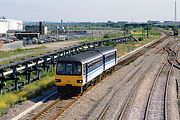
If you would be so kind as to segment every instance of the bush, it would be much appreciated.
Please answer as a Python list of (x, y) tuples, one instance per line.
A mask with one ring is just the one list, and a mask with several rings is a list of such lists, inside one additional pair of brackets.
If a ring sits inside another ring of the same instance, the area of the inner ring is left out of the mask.
[(106, 34), (102, 37), (105, 38), (110, 38), (108, 34)]
[(137, 41), (141, 41), (145, 40), (141, 37), (137, 39), (139, 40)]

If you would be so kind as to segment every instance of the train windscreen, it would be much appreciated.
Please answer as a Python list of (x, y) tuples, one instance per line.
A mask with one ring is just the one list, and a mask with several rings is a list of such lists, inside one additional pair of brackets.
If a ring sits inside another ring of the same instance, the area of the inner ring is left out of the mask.
[(59, 64), (58, 62), (57, 70), (57, 74), (60, 75), (81, 75), (82, 73), (82, 64), (81, 63), (71, 62), (60, 62)]

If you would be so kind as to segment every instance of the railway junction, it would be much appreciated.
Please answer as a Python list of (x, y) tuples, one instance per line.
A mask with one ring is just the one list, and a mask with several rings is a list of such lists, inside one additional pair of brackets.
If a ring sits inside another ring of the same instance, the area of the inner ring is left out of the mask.
[[(156, 119), (173, 120), (180, 120), (179, 114), (180, 108), (178, 104), (179, 103), (180, 85), (179, 77), (180, 67), (179, 54), (180, 40), (178, 37), (170, 36), (166, 34), (158, 41), (152, 42), (120, 58), (118, 58), (118, 62), (115, 67), (115, 71), (104, 76), (101, 81), (94, 86), (89, 87), (81, 96), (70, 96), (61, 98), (59, 93), (51, 91), (53, 92), (48, 99), (43, 101), (40, 105), (31, 110), (31, 107), (27, 108), (27, 113), (20, 112), (19, 115), (12, 116), (10, 119), (17, 120), (15, 119), (26, 120), (54, 120), (58, 119), (63, 120), (85, 119), (92, 120), (111, 120), (109, 119), (115, 120), (119, 119), (124, 120), (128, 119), (129, 120), (152, 120)], [(9, 119), (7, 116), (1, 119)]]

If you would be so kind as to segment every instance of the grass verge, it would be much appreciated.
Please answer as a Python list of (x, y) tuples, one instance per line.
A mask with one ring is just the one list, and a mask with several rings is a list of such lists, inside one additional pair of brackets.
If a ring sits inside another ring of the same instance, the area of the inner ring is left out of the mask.
[(113, 33), (105, 34), (104, 36), (96, 37), (92, 36), (84, 38), (85, 37), (79, 39), (81, 40), (79, 41), (84, 42), (91, 42), (103, 40), (116, 38), (124, 36), (123, 35), (123, 33), (121, 32), (116, 32), (118, 33)]
[(156, 30), (150, 30), (149, 33), (149, 38), (143, 38), (141, 32), (137, 31), (132, 33), (134, 34), (131, 35), (136, 36), (137, 39), (139, 39), (139, 41), (132, 41), (125, 43), (116, 45), (117, 50), (118, 52), (118, 56), (121, 56), (126, 54), (132, 51), (137, 48), (142, 46), (152, 41), (157, 40), (159, 39), (161, 35), (160, 32), (159, 32)]
[(51, 72), (47, 73), (46, 73), (42, 76), (41, 80), (36, 81), (28, 85), (27, 85), (22, 89), (18, 91), (12, 92), (11, 92), (4, 94), (0, 95), (0, 116), (1, 116), (6, 113), (6, 112), (8, 109), (16, 104), (24, 101), (35, 97), (36, 96), (41, 95), (43, 91), (47, 90), (48, 88), (52, 87), (52, 86), (54, 83), (54, 77), (55, 73), (53, 69)]
[(41, 46), (39, 47), (26, 49), (20, 48), (15, 49), (17, 50), (4, 51), (0, 50), (0, 58), (5, 58), (9, 57), (13, 55), (22, 54), (30, 52), (33, 52), (35, 50), (40, 50), (45, 48), (45, 46)]

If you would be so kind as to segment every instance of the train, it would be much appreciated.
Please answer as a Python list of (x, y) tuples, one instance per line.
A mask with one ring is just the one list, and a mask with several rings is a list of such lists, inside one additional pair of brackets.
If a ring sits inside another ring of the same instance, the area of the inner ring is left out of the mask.
[(173, 36), (178, 36), (178, 28), (177, 27), (173, 27), (172, 29), (173, 33)]
[(57, 91), (62, 94), (80, 94), (84, 92), (90, 85), (95, 85), (98, 81), (102, 79), (102, 77), (109, 73), (111, 73), (115, 68), (116, 63), (117, 65), (117, 49), (114, 48), (109, 46), (103, 46), (105, 47), (101, 47), (90, 50), (71, 56), (65, 57), (61, 59), (57, 62), (56, 73), (55, 80), (55, 84), (57, 88)]

